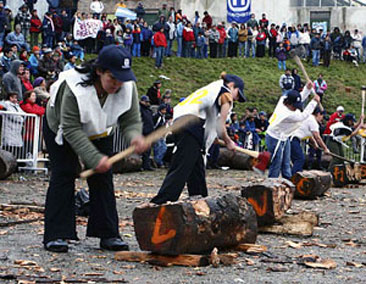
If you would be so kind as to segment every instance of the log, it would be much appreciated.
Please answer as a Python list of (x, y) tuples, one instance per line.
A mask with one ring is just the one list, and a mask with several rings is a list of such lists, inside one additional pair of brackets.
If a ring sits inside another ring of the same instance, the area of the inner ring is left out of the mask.
[(234, 247), (241, 243), (255, 243), (257, 235), (257, 226), (256, 215), (252, 207), (245, 198), (231, 194), (227, 194), (217, 198), (207, 198), (195, 200), (181, 201), (161, 205), (149, 204), (144, 204), (135, 208), (133, 214), (133, 218), (135, 234), (141, 250), (150, 251), (160, 254), (173, 255), (177, 255), (187, 253), (210, 253), (216, 246), (218, 249)]
[(339, 165), (334, 165), (331, 169), (331, 173), (333, 177), (333, 185), (336, 187), (343, 187), (350, 183), (349, 182), (346, 173), (346, 169), (344, 164), (337, 164)]
[(283, 224), (286, 223), (292, 223), (307, 222), (313, 225), (314, 226), (318, 226), (319, 224), (319, 215), (313, 212), (307, 211), (303, 211), (299, 213), (294, 215), (286, 215), (282, 217), (278, 222)]
[(353, 165), (349, 163), (345, 162), (344, 164), (338, 164), (334, 166), (331, 170), (331, 171), (333, 178), (333, 183), (335, 187), (344, 187), (349, 184), (358, 184), (362, 180), (362, 176), (366, 174), (366, 168), (364, 165), (360, 165), (360, 163), (354, 163)]
[(142, 166), (142, 159), (139, 155), (135, 154), (132, 155), (120, 161), (115, 163), (112, 168), (114, 174), (115, 173), (121, 173), (136, 172), (140, 171), (140, 170)]
[(284, 179), (278, 178), (280, 179), (269, 178), (261, 183), (255, 184), (251, 184), (248, 186), (242, 187), (241, 194), (242, 196), (247, 198), (249, 202), (253, 207), (257, 214), (258, 226), (262, 226), (268, 224), (273, 224), (277, 220), (279, 220), (290, 207), (294, 196), (295, 186), (289, 181)]
[(221, 167), (230, 167), (231, 169), (244, 170), (252, 170), (255, 160), (254, 158), (250, 157), (250, 156), (240, 152), (236, 152), (229, 150), (226, 148), (220, 148), (220, 152), (218, 160), (218, 165)]
[(125, 251), (121, 251), (115, 253), (114, 259), (118, 261), (135, 262), (147, 262), (151, 264), (162, 266), (173, 266), (171, 265), (180, 266), (186, 266), (193, 267), (208, 266), (210, 263), (210, 258), (206, 255), (195, 255), (189, 254), (173, 256), (169, 256), (163, 255), (153, 254), (149, 252)]
[(314, 170), (310, 171), (305, 171), (296, 173), (291, 179), (294, 184), (296, 189), (295, 192), (295, 197), (302, 199), (314, 199), (319, 196), (321, 196), (331, 187), (332, 183), (332, 173)]
[(5, 179), (11, 175), (16, 169), (17, 165), (16, 157), (11, 153), (7, 151), (3, 150), (0, 150), (0, 180)]

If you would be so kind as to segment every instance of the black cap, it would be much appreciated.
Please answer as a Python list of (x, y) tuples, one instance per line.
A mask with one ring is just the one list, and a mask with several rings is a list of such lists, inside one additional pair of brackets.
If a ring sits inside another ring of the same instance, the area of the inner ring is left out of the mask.
[(131, 68), (132, 59), (129, 51), (121, 46), (113, 45), (108, 45), (101, 50), (98, 57), (97, 62), (100, 66), (110, 71), (117, 80), (121, 82), (136, 81), (136, 78)]
[(355, 115), (351, 113), (347, 113), (343, 119), (343, 122), (347, 121), (351, 121), (356, 122), (356, 120)]
[(233, 82), (234, 83), (234, 87), (239, 89), (239, 102), (246, 102), (247, 100), (247, 99), (244, 94), (244, 81), (239, 76), (230, 74), (226, 74), (225, 77), (225, 81), (229, 82)]
[(291, 105), (298, 109), (301, 109), (303, 105), (302, 103), (301, 96), (299, 92), (295, 90), (290, 90), (287, 94), (287, 102)]

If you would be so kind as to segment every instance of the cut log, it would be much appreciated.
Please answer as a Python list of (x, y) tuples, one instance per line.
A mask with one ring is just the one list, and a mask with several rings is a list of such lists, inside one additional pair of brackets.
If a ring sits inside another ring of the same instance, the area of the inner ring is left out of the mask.
[(319, 215), (313, 212), (307, 211), (303, 211), (299, 213), (294, 215), (286, 215), (282, 217), (279, 221), (279, 223), (292, 223), (307, 222), (313, 225), (314, 226), (318, 226), (319, 224)]
[(151, 264), (162, 266), (170, 266), (174, 265), (179, 266), (187, 266), (194, 267), (207, 266), (210, 264), (210, 260), (209, 256), (205, 255), (189, 255), (167, 256), (155, 254), (148, 252), (139, 252), (125, 251), (115, 252), (115, 260), (119, 261), (134, 262), (147, 262)]
[(280, 179), (268, 178), (264, 182), (256, 184), (251, 184), (242, 188), (241, 195), (247, 198), (249, 202), (253, 207), (257, 215), (258, 226), (261, 226), (274, 223), (281, 218), (284, 214), (291, 206), (292, 201), (294, 196), (295, 186), (289, 181), (284, 179)]
[(361, 180), (362, 180), (366, 179), (366, 164), (362, 163), (360, 165), (360, 170)]
[(114, 164), (113, 163), (112, 171), (113, 169), (113, 173), (122, 173), (135, 172), (139, 171), (142, 167), (142, 159), (139, 155), (135, 154), (132, 155)]
[(7, 151), (4, 150), (0, 150), (0, 179), (5, 179), (11, 175), (16, 169), (17, 165), (16, 157), (11, 153)]
[(291, 179), (294, 184), (296, 188), (295, 197), (303, 199), (314, 199), (319, 196), (323, 195), (332, 185), (332, 174), (328, 172), (319, 171), (315, 170), (310, 171), (305, 171), (296, 173)]
[(243, 251), (249, 253), (260, 253), (265, 252), (267, 251), (267, 247), (263, 245), (249, 244), (241, 244), (234, 249), (237, 251)]
[(344, 164), (337, 164), (339, 165), (334, 165), (331, 170), (331, 173), (333, 177), (333, 183), (335, 187), (343, 187), (350, 183), (349, 182), (346, 173), (346, 168)]
[(218, 198), (207, 198), (191, 201), (182, 201), (160, 205), (150, 204), (144, 204), (134, 209), (133, 216), (135, 234), (141, 250), (150, 251), (161, 254), (173, 255), (177, 255), (185, 253), (210, 253), (216, 246), (218, 249), (234, 247), (241, 243), (255, 243), (257, 235), (257, 226), (256, 215), (252, 207), (245, 198), (231, 194), (228, 194)]
[(362, 172), (366, 170), (366, 168), (358, 163), (355, 163), (352, 165), (346, 162), (343, 164), (339, 164), (334, 166), (331, 170), (331, 171), (333, 178), (333, 183), (335, 187), (344, 187), (348, 184), (357, 184), (361, 182), (362, 176), (366, 174)]
[(236, 152), (229, 150), (226, 148), (220, 148), (220, 152), (218, 160), (218, 165), (222, 167), (227, 166), (225, 167), (230, 167), (231, 169), (244, 170), (252, 170), (255, 161), (256, 160), (251, 157), (245, 154), (240, 152)]

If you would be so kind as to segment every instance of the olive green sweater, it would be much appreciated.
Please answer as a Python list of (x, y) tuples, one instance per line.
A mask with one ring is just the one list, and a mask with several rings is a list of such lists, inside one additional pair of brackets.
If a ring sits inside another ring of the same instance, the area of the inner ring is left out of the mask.
[[(77, 101), (75, 96), (65, 81), (59, 88), (54, 107), (51, 107), (49, 101), (46, 111), (46, 116), (48, 124), (51, 130), (56, 134), (61, 123), (63, 131), (63, 137), (70, 145), (75, 152), (84, 162), (87, 168), (95, 168), (104, 155), (99, 151), (89, 139), (85, 132), (83, 131)], [(119, 117), (118, 122), (122, 135), (128, 143), (134, 138), (142, 134), (142, 126), (139, 108), (138, 95), (136, 84), (134, 84), (131, 108)], [(105, 97), (103, 101), (99, 100), (102, 106), (105, 101)]]

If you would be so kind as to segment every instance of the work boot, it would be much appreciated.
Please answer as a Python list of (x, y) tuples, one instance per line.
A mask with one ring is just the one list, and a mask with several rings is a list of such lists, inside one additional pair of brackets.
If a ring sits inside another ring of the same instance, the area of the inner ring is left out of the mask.
[(62, 239), (55, 239), (57, 240), (50, 241), (45, 244), (44, 247), (46, 250), (54, 252), (67, 252), (68, 250), (68, 244), (66, 240)]
[(100, 241), (100, 247), (103, 249), (113, 251), (128, 251), (129, 249), (129, 247), (127, 243), (123, 241), (120, 237), (116, 237), (112, 238), (102, 238)]

